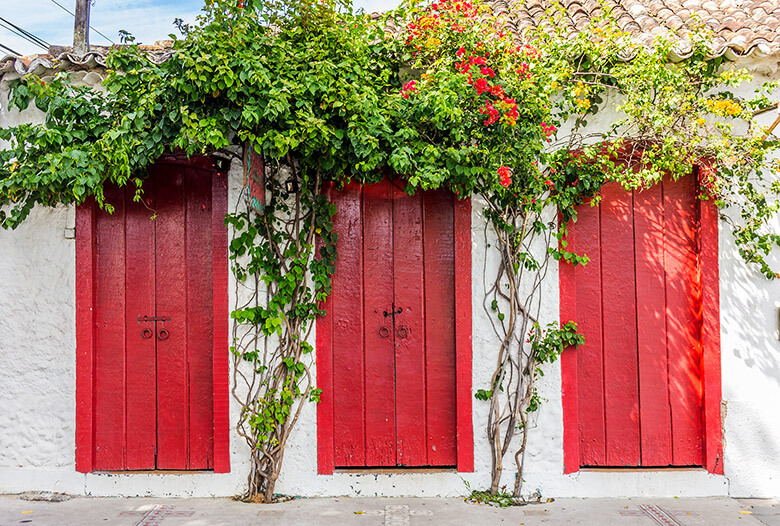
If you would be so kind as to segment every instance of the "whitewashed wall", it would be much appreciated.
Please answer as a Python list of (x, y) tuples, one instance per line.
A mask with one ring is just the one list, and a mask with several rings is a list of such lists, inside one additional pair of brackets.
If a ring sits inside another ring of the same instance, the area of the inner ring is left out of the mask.
[[(238, 494), (245, 483), (248, 468), (246, 447), (235, 434), (231, 435), (231, 474), (198, 473), (174, 475), (76, 473), (74, 462), (75, 404), (75, 243), (71, 235), (75, 213), (70, 207), (35, 209), (27, 221), (15, 231), (0, 231), (0, 493), (46, 490), (95, 495), (209, 496)], [(561, 384), (559, 363), (548, 366), (539, 388), (544, 404), (530, 433), (524, 486), (526, 494), (538, 491), (546, 497), (675, 496), (730, 495), (740, 497), (780, 497), (780, 361), (777, 310), (780, 305), (780, 281), (770, 283), (742, 263), (726, 226), (722, 221), (720, 237), (722, 352), (725, 476), (712, 476), (703, 470), (592, 472), (563, 475)], [(337, 474), (326, 476), (316, 474), (316, 405), (307, 404), (290, 442), (277, 492), (295, 495), (415, 496), (460, 495), (467, 493), (466, 482), (473, 488), (484, 488), (490, 481), (490, 453), (484, 430), (488, 404), (474, 399), (475, 473)], [(484, 225), (480, 202), (475, 200), (472, 213), (473, 373), (473, 390), (488, 385), (494, 359), (492, 329), (483, 305), (485, 265), (489, 276), (497, 261), (489, 252), (486, 263)], [(558, 269), (553, 268), (546, 283), (542, 322), (558, 319)], [(6, 110), (8, 76), (0, 80), (0, 127), (41, 117), (31, 112), (23, 116)], [(759, 74), (777, 76), (777, 58), (744, 62)], [(234, 163), (230, 176), (230, 207), (236, 205), (241, 185), (240, 167)], [(601, 127), (615, 118), (615, 112), (605, 111), (592, 125)], [(231, 399), (231, 422), (235, 422), (239, 407)], [(509, 473), (503, 481), (511, 487), (513, 481)], [(780, 267), (780, 256), (774, 256), (775, 267)], [(95, 74), (83, 82), (95, 83)]]

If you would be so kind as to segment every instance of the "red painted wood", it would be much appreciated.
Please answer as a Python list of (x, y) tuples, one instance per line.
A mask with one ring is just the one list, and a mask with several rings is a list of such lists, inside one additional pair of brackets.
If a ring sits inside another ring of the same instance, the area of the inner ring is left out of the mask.
[[(339, 255), (333, 293), (324, 305), (328, 315), (317, 322), (318, 386), (324, 390), (318, 412), (318, 473), (332, 473), (334, 466), (456, 466), (463, 471), (473, 471), (473, 435), (471, 421), (471, 278), (470, 202), (453, 203), (453, 195), (441, 192), (426, 198), (425, 212), (430, 236), (423, 242), (423, 195), (406, 196), (400, 184), (387, 181), (364, 188), (361, 202), (356, 186), (328, 193), (339, 210), (333, 224), (338, 236)], [(357, 402), (344, 393), (358, 391), (354, 387), (344, 390), (343, 369), (357, 365), (365, 376), (365, 407), (360, 415), (364, 418), (365, 456), (362, 462), (343, 454), (354, 446), (344, 441), (359, 428), (353, 417)], [(394, 304), (403, 311), (395, 317), (395, 332), (384, 338), (378, 333), (381, 326), (393, 330), (393, 318), (383, 316)], [(359, 333), (362, 322), (355, 313), (365, 316), (365, 334)], [(433, 316), (426, 314), (426, 303), (437, 312)], [(442, 279), (442, 273), (451, 275), (459, 270), (450, 280)], [(350, 308), (356, 297), (360, 308)], [(426, 356), (426, 339), (432, 349)], [(425, 280), (424, 270), (434, 276)], [(358, 205), (362, 202), (362, 225)], [(356, 225), (362, 234), (356, 239)], [(362, 346), (357, 354), (355, 342)]]
[(456, 440), (457, 429), (456, 405), (452, 403), (452, 395), (456, 392), (455, 329), (455, 294), (454, 213), (454, 195), (450, 192), (439, 190), (422, 193), (423, 209), (424, 237), (423, 243), (425, 320), (426, 413), (428, 465), (455, 466), (457, 461)]
[[(641, 466), (704, 466), (712, 473), (722, 473), (722, 454), (718, 266), (718, 215), (713, 203), (696, 200), (696, 179), (689, 177), (676, 182), (668, 180), (650, 190), (634, 193), (634, 248), (637, 307), (637, 339), (639, 386), (637, 397), (640, 406)], [(602, 206), (601, 231), (604, 307), (608, 304), (607, 292), (610, 287), (604, 271), (609, 268), (612, 275), (627, 275), (627, 269), (606, 262), (613, 244), (625, 245), (631, 241), (622, 229), (615, 227), (614, 207), (622, 205), (616, 188), (606, 187)], [(564, 390), (576, 389), (578, 393), (578, 420), (581, 430), (590, 425), (588, 412), (581, 405), (589, 396), (582, 383), (587, 371), (583, 371), (582, 350), (587, 344), (579, 349), (577, 367), (570, 367), (564, 353), (562, 373)], [(580, 300), (592, 295), (582, 288), (589, 280), (581, 280), (561, 267), (561, 312), (571, 312), (564, 304), (574, 289), (577, 317), (587, 318), (580, 307)], [(564, 430), (565, 466), (570, 473), (578, 468), (570, 458), (585, 444), (581, 440), (573, 447)], [(630, 325), (629, 320), (620, 321), (613, 309), (605, 308), (604, 337), (610, 324)], [(579, 243), (581, 233), (597, 222), (585, 220), (581, 212), (580, 222), (571, 229)], [(564, 426), (572, 427), (570, 396), (564, 395)], [(600, 336), (598, 332), (579, 324), (587, 343)], [(583, 456), (582, 465), (619, 465), (609, 457), (602, 463), (588, 463)], [(631, 361), (631, 345), (625, 345), (624, 352)], [(607, 389), (614, 373), (607, 371)], [(611, 306), (621, 302), (613, 294)], [(612, 446), (608, 426), (606, 444)], [(621, 429), (635, 431), (632, 424)]]
[[(396, 424), (395, 399), (393, 319), (383, 314), (392, 310), (393, 300), (393, 188), (391, 182), (386, 179), (379, 183), (365, 186), (363, 190), (363, 282), (364, 290), (363, 309), (365, 324), (364, 348), (365, 352), (365, 384), (368, 391), (365, 400), (365, 423), (366, 449), (365, 466), (396, 466)], [(387, 334), (383, 336), (380, 332), (381, 327), (386, 327)]]
[(610, 466), (635, 466), (640, 464), (640, 439), (638, 385), (637, 333), (633, 214), (632, 194), (625, 192), (618, 184), (607, 184), (602, 188), (601, 221), (602, 312), (604, 321), (602, 325), (605, 415), (606, 461)]
[(459, 472), (474, 472), (474, 451), (472, 413), (472, 304), (471, 278), (472, 274), (471, 231), (471, 199), (456, 200), (454, 207), (455, 269), (454, 281), (455, 291), (456, 384), (457, 468)]
[(591, 466), (604, 465), (606, 460), (605, 410), (604, 399), (604, 367), (602, 325), (602, 268), (601, 249), (600, 208), (586, 203), (578, 211), (578, 221), (571, 229), (569, 248), (578, 254), (588, 256), (591, 260), (585, 265), (579, 265), (571, 270), (576, 290), (576, 298), (574, 308), (578, 330), (585, 336), (585, 343), (576, 349), (577, 395), (577, 420), (579, 424), (579, 452), (578, 465)]
[(91, 199), (76, 208), (76, 299), (76, 425), (75, 440), (76, 448), (75, 457), (76, 471), (83, 473), (92, 472), (94, 463), (93, 420), (95, 340), (95, 319), (94, 304), (95, 262), (94, 203)]
[[(182, 363), (172, 381), (159, 382), (167, 389), (178, 386), (183, 403), (174, 404), (184, 416), (173, 419), (174, 411), (169, 411), (169, 427), (159, 434), (166, 438), (171, 428), (188, 439), (176, 447), (180, 460), (163, 459), (160, 469), (208, 469), (229, 472), (227, 236), (224, 220), (227, 204), (227, 185), (224, 177), (215, 176), (212, 183), (210, 163), (196, 159), (192, 163), (176, 161), (177, 169), (167, 164), (156, 165), (144, 186), (147, 199), (154, 198), (156, 180), (176, 186), (170, 172), (182, 177), (187, 166), (203, 167), (187, 190), (190, 198), (186, 218), (190, 228), (185, 229), (184, 192), (156, 209), (159, 221), (149, 221), (154, 202), (146, 202), (149, 208), (131, 201), (133, 189), (121, 190), (110, 187), (106, 189), (108, 200), (118, 206), (115, 215), (96, 210), (93, 202), (77, 208), (77, 268), (84, 271), (77, 274), (77, 469), (82, 472), (109, 469), (154, 469), (153, 453), (160, 420), (155, 418), (155, 370), (160, 368), (149, 355), (148, 344), (157, 345), (159, 340), (134, 341), (142, 329), (136, 316), (161, 314), (148, 301), (148, 294), (154, 295), (157, 281), (170, 280), (173, 299), (163, 297), (158, 305), (178, 301), (183, 309), (179, 318), (184, 326), (187, 316), (205, 318), (190, 336), (189, 356), (186, 331), (181, 331), (181, 342), (174, 342), (173, 322), (164, 325), (171, 333), (170, 342), (180, 351)], [(155, 229), (160, 225), (167, 236), (183, 247), (187, 240), (201, 248), (182, 255), (180, 265), (191, 261), (188, 284), (186, 271), (177, 277), (153, 275), (170, 244), (155, 256)], [(174, 202), (178, 223), (162, 211)], [(210, 228), (213, 232), (213, 243), (208, 241)]]
[[(718, 211), (713, 201), (700, 201), (700, 260), (702, 280), (702, 368), (704, 435), (704, 465), (710, 473), (723, 474), (723, 457), (721, 411), (720, 326), (719, 294), (718, 227)], [(702, 169), (710, 169), (705, 165)]]
[(95, 432), (94, 444), (95, 448), (94, 470), (119, 470), (125, 467), (125, 327), (125, 265), (124, 192), (112, 185), (105, 188), (105, 199), (116, 208), (113, 214), (102, 211), (96, 225), (96, 259), (95, 322), (96, 326), (95, 341), (96, 354), (95, 365), (95, 385), (96, 395), (94, 404)]
[(185, 247), (185, 166), (168, 166), (164, 168), (157, 166), (152, 169), (152, 177), (157, 176), (157, 217), (155, 221), (156, 237), (156, 307), (158, 316), (171, 316), (171, 321), (157, 324), (158, 335), (162, 329), (169, 331), (169, 339), (163, 340), (157, 339), (157, 396), (158, 410), (157, 433), (157, 469), (188, 469), (188, 441), (190, 425), (189, 402), (187, 379), (187, 306), (186, 287), (187, 275)]
[[(580, 466), (580, 437), (578, 431), (577, 364), (578, 354), (582, 349), (568, 348), (562, 352), (561, 358), (562, 380), (562, 403), (563, 417), (564, 473), (571, 473), (577, 471)], [(559, 307), (560, 321), (564, 323), (578, 320), (576, 304), (575, 266), (562, 262), (559, 267), (560, 302)], [(566, 244), (565, 249), (577, 253), (576, 232), (574, 221), (569, 221), (567, 228)]]
[(212, 182), (211, 172), (187, 167), (185, 190), (185, 222), (184, 227), (186, 254), (186, 309), (187, 331), (186, 335), (188, 404), (190, 426), (188, 440), (189, 446), (188, 469), (211, 469), (213, 465), (213, 407), (212, 368), (213, 336), (212, 260), (212, 238), (211, 233), (212, 215), (211, 204)]
[(142, 333), (145, 329), (154, 330), (154, 324), (149, 322), (139, 323), (137, 317), (142, 316), (155, 316), (155, 254), (154, 224), (150, 218), (155, 206), (155, 180), (149, 180), (143, 187), (144, 191), (143, 202), (134, 202), (135, 187), (131, 186), (125, 189), (126, 216), (124, 233), (126, 248), (125, 266), (126, 300), (124, 308), (127, 343), (126, 372), (126, 461), (124, 470), (155, 469), (156, 421), (156, 347), (154, 338), (143, 339)]
[(212, 302), (214, 330), (213, 335), (212, 367), (213, 409), (213, 448), (213, 468), (215, 473), (226, 473), (230, 471), (229, 371), (229, 315), (228, 282), (229, 275), (228, 262), (228, 246), (227, 229), (224, 223), (224, 219), (227, 212), (227, 175), (212, 173), (212, 215), (211, 219), (212, 247)]
[(427, 464), (426, 445), (426, 413), (424, 329), (423, 322), (426, 318), (423, 294), (423, 233), (421, 192), (412, 197), (405, 194), (402, 183), (395, 182), (393, 212), (394, 216), (393, 233), (393, 271), (395, 306), (403, 311), (396, 316), (395, 354), (396, 372), (396, 412), (397, 458), (399, 466), (419, 466)]
[(635, 232), (636, 285), (639, 376), (639, 394), (641, 437), (641, 463), (645, 466), (662, 466), (673, 465), (672, 450), (672, 435), (669, 390), (665, 297), (664, 210), (663, 185), (659, 184), (634, 193), (635, 207), (634, 220)]
[(361, 213), (361, 187), (354, 182), (332, 196), (338, 211), (334, 217), (334, 228), (339, 235), (337, 243), (338, 251), (338, 264), (333, 279), (334, 290), (339, 292), (332, 298), (333, 329), (333, 373), (335, 466), (365, 466), (365, 460), (363, 326), (362, 280)]
[(675, 465), (702, 465), (702, 420), (700, 359), (701, 293), (698, 265), (696, 238), (697, 219), (695, 196), (695, 178), (687, 177), (674, 182), (667, 177), (664, 182), (664, 202), (666, 222), (665, 239), (667, 327), (667, 339), (669, 359), (669, 381), (671, 412), (671, 424), (674, 440), (672, 445), (673, 461)]

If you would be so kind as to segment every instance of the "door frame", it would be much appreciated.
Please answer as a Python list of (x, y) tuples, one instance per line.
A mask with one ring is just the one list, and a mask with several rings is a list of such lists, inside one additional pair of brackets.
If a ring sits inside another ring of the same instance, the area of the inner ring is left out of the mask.
[[(472, 409), (472, 299), (471, 286), (472, 282), (471, 237), (471, 199), (455, 199), (454, 210), (455, 313), (456, 405), (456, 467), (458, 472), (474, 472)], [(317, 472), (321, 475), (331, 475), (334, 471), (334, 416), (333, 389), (332, 316), (317, 319), (316, 332), (316, 345), (317, 385), (322, 391), (321, 399), (317, 406)]]
[[(213, 395), (214, 441), (213, 472), (226, 473), (230, 471), (229, 445), (229, 365), (228, 252), (227, 230), (224, 220), (227, 209), (227, 174), (216, 172), (211, 158), (198, 156), (187, 159), (176, 154), (159, 158), (157, 164), (180, 164), (212, 172), (212, 262), (213, 310)], [(95, 359), (96, 355), (94, 327), (95, 301), (94, 290), (96, 249), (95, 244), (95, 231), (96, 205), (91, 199), (76, 208), (76, 280), (76, 407), (75, 458), (76, 472), (87, 473), (94, 471), (94, 447)]]
[[(703, 467), (710, 473), (723, 474), (723, 456), (721, 414), (721, 368), (719, 288), (719, 216), (717, 207), (712, 199), (706, 200), (697, 199), (699, 215), (699, 258), (702, 286), (702, 332), (701, 336), (702, 350), (701, 364), (702, 386)], [(562, 386), (564, 473), (569, 474), (580, 470), (580, 451), (576, 348), (567, 348), (561, 355)], [(560, 305), (560, 321), (576, 320), (574, 267), (563, 262), (559, 267)], [(698, 177), (700, 171), (711, 169), (705, 162), (695, 167), (690, 177)]]

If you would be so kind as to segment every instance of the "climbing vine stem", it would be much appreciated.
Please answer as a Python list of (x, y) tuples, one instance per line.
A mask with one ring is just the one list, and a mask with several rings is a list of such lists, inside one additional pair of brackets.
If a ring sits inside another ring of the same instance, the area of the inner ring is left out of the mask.
[[(330, 291), (335, 254), (333, 226), (330, 220), (336, 209), (321, 192), (322, 180), (320, 173), (299, 174), (294, 161), (288, 156), (284, 161), (270, 166), (264, 162), (268, 201), (259, 213), (249, 206), (242, 212), (228, 215), (226, 221), (233, 233), (229, 249), (236, 281), (233, 333), (233, 378), (232, 395), (241, 407), (236, 431), (248, 444), (252, 459), (245, 500), (273, 501), (275, 483), (280, 473), (285, 445), (302, 409), (303, 400), (319, 401), (320, 390), (313, 387), (310, 369), (312, 348), (309, 337), (315, 318), (322, 313), (318, 307)], [(288, 193), (288, 186), (281, 183), (281, 173), (298, 182), (296, 192)], [(321, 257), (314, 258), (318, 238)]]

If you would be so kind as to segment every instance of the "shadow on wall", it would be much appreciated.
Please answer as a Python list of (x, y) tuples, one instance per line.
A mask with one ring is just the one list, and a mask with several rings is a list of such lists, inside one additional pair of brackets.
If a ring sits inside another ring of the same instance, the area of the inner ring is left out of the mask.
[[(724, 358), (724, 373), (729, 374), (728, 368), (729, 364), (728, 356), (732, 355), (749, 368), (753, 369), (774, 386), (780, 389), (780, 346), (778, 320), (778, 309), (780, 305), (780, 280), (769, 281), (755, 270), (747, 266), (738, 253), (729, 226), (721, 222), (720, 280), (722, 351)], [(776, 249), (768, 260), (773, 269), (780, 269), (780, 256)], [(776, 221), (774, 227), (775, 231), (780, 230), (780, 221)]]

